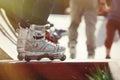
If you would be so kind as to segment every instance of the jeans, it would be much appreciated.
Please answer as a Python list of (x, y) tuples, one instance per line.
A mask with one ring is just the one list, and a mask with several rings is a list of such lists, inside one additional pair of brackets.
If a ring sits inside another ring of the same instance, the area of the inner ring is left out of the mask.
[(73, 42), (77, 44), (77, 40), (78, 34), (77, 30), (81, 21), (82, 16), (84, 16), (86, 27), (86, 34), (87, 40), (86, 42), (87, 46), (88, 54), (94, 54), (95, 52), (96, 45), (95, 42), (95, 28), (97, 20), (97, 16), (98, 2), (97, 0), (71, 0), (70, 5), (71, 11), (71, 15), (70, 13), (71, 17), (71, 23), (69, 29), (69, 43), (72, 43)]
[(51, 0), (24, 0), (23, 9), (23, 19), (27, 22), (28, 22), (32, 24), (38, 24), (43, 25), (47, 23), (47, 20), (50, 13), (52, 9), (53, 3), (53, 1)]

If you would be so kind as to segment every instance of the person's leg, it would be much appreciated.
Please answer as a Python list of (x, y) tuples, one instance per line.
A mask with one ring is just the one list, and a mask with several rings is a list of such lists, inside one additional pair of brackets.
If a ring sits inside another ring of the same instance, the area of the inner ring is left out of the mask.
[(81, 18), (83, 11), (82, 13), (82, 9), (83, 8), (79, 7), (78, 3), (79, 4), (78, 2), (77, 5), (75, 0), (71, 0), (70, 4), (71, 12), (71, 23), (68, 29), (68, 34), (69, 34), (68, 38), (69, 38), (68, 46), (70, 49), (70, 56), (73, 60), (75, 58), (76, 54), (76, 47), (78, 34), (77, 30), (79, 26), (81, 19)]
[(117, 26), (115, 21), (111, 20), (108, 20), (106, 28), (106, 35), (107, 33), (105, 41), (106, 53), (106, 58), (110, 58), (110, 51), (114, 37), (114, 35), (116, 30), (116, 26)]
[(86, 26), (86, 32), (87, 42), (86, 40), (88, 54), (88, 58), (94, 58), (96, 45), (95, 40), (95, 31), (96, 27), (94, 26), (96, 26), (97, 16), (97, 9), (89, 9), (91, 10), (86, 10), (84, 14)]
[(32, 24), (45, 25), (47, 22), (48, 17), (51, 12), (53, 5), (53, 0), (25, 0), (23, 6), (23, 19), (27, 22)]

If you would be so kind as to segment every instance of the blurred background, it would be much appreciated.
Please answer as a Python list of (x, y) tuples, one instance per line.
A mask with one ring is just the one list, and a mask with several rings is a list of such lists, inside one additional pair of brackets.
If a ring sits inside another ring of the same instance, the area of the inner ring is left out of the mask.
[[(0, 23), (0, 40), (1, 38), (0, 43), (0, 59), (13, 59), (17, 60), (17, 54), (18, 54), (16, 50), (16, 40), (17, 42), (16, 34), (17, 34), (15, 29), (16, 29), (15, 27), (11, 25), (11, 24), (7, 18), (5, 14), (4, 10), (1, 10)], [(70, 11), (69, 6), (69, 0), (55, 0), (54, 6), (52, 12), (49, 17), (48, 20), (50, 22), (54, 24), (54, 28), (66, 30), (67, 31), (71, 21), (71, 18), (69, 14)], [(87, 54), (86, 45), (85, 26), (84, 18), (82, 18), (83, 20), (79, 26), (80, 26), (78, 30), (79, 34), (77, 48), (77, 55), (76, 59), (73, 60), (69, 58), (70, 54), (69, 55), (68, 42), (68, 36), (63, 36), (59, 41), (60, 44), (66, 47), (66, 51), (65, 53), (67, 57), (66, 61), (78, 61), (87, 59)], [(104, 42), (106, 35), (105, 27), (107, 19), (103, 16), (98, 16), (98, 21), (96, 27), (96, 43), (97, 45), (95, 59), (104, 59), (106, 54), (105, 51)], [(116, 32), (116, 37), (115, 35), (114, 43), (111, 50), (111, 55), (113, 59), (120, 59), (119, 53), (120, 51), (120, 43), (118, 34), (117, 33), (119, 32)], [(109, 1), (108, 2), (109, 4)]]

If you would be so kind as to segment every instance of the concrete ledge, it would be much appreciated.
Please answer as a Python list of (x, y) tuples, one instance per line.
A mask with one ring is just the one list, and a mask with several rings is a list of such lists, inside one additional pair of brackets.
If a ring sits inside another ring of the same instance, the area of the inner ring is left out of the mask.
[(0, 48), (0, 60), (5, 60), (3, 59), (12, 60), (12, 58), (4, 51)]
[(99, 66), (101, 70), (104, 70), (105, 66), (109, 71), (109, 67), (107, 62), (50, 62), (52, 61), (48, 62), (39, 62), (35, 61), (31, 62), (25, 62), (9, 61), (0, 61), (0, 80), (88, 80), (86, 75), (91, 75), (91, 70), (93, 74), (94, 73), (96, 72), (95, 68), (97, 67), (95, 66)]

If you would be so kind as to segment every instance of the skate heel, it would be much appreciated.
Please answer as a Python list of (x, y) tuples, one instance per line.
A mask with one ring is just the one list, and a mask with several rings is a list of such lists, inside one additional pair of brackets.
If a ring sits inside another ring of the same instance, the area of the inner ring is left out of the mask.
[(24, 59), (26, 53), (25, 50), (26, 36), (27, 38), (28, 29), (26, 28), (19, 27), (18, 35), (17, 42), (17, 48), (18, 56), (17, 57), (19, 61), (20, 59), (20, 61)]

